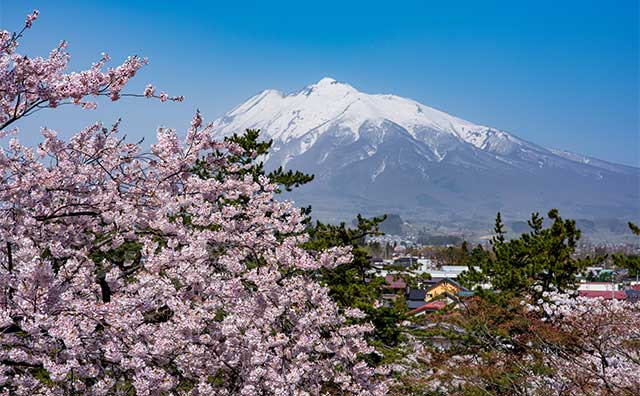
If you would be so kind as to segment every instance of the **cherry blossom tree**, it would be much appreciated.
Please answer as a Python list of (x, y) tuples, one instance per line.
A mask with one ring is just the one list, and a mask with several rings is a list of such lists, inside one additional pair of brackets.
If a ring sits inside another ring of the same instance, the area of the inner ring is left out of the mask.
[(109, 60), (109, 56), (105, 53), (90, 69), (79, 72), (65, 73), (71, 55), (66, 51), (67, 43), (63, 41), (51, 51), (48, 58), (38, 57), (33, 58), (16, 53), (20, 39), (26, 30), (30, 29), (40, 13), (36, 10), (28, 16), (21, 31), (13, 33), (4, 30), (0, 32), (0, 130), (6, 133), (5, 129), (21, 118), (45, 108), (54, 108), (64, 104), (75, 104), (87, 109), (93, 109), (98, 105), (93, 101), (84, 99), (88, 97), (107, 96), (114, 101), (126, 96), (154, 97), (163, 100), (183, 101), (182, 96), (170, 97), (164, 92), (157, 94), (155, 88), (149, 84), (143, 94), (122, 93), (123, 88), (139, 69), (147, 63), (147, 59), (134, 56), (130, 57), (120, 65), (103, 71), (104, 66)]
[(411, 347), (413, 351), (402, 364), (400, 380), (391, 393), (401, 395), (488, 395), (565, 396), (640, 395), (640, 304), (615, 300), (580, 297), (550, 291), (541, 306), (514, 299), (507, 306), (476, 298), (466, 302), (464, 308), (433, 316), (429, 324), (420, 328)]
[(556, 327), (570, 338), (570, 348), (548, 348), (545, 358), (548, 365), (555, 368), (555, 375), (549, 379), (549, 384), (558, 394), (581, 395), (637, 395), (640, 391), (640, 304), (613, 299), (574, 297), (557, 293), (548, 293), (549, 302), (544, 304), (547, 320), (556, 323)]
[[(42, 129), (43, 141), (36, 147), (23, 146), (15, 136), (0, 147), (0, 393), (8, 395), (64, 395), (68, 394), (121, 395), (189, 394), (194, 395), (315, 395), (320, 394), (385, 395), (387, 386), (360, 357), (373, 351), (362, 337), (372, 326), (348, 321), (364, 314), (356, 309), (341, 309), (330, 299), (327, 289), (314, 281), (314, 272), (349, 262), (350, 250), (339, 247), (310, 253), (299, 246), (307, 240), (303, 224), (304, 214), (291, 203), (274, 200), (275, 185), (265, 177), (255, 177), (243, 171), (248, 166), (234, 159), (250, 154), (231, 141), (216, 141), (198, 112), (183, 140), (174, 130), (161, 128), (149, 153), (119, 135), (118, 125), (108, 128), (96, 123), (63, 142), (53, 130)], [(119, 67), (101, 72), (106, 56), (87, 72), (63, 74), (69, 57), (61, 44), (48, 59), (22, 57), (15, 52), (21, 34), (2, 33), (0, 78), (2, 97), (0, 120), (3, 129), (38, 109), (68, 103), (91, 107), (84, 97), (106, 95), (117, 101), (125, 85), (145, 61), (132, 57)], [(24, 29), (30, 28), (38, 13), (28, 16)], [(149, 86), (142, 96), (155, 97), (155, 89)], [(163, 92), (156, 97), (167, 100)]]

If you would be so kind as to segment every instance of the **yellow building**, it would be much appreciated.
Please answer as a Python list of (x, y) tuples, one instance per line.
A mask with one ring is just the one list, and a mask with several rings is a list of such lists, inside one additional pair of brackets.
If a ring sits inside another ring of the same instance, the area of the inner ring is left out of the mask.
[(455, 281), (448, 278), (446, 278), (441, 280), (426, 290), (425, 301), (430, 301), (446, 293), (452, 296), (456, 296), (460, 291), (465, 291), (466, 289)]

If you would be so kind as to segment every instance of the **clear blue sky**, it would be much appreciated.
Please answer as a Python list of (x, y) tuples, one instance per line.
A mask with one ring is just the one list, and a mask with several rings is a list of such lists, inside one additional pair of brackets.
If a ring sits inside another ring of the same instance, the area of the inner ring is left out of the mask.
[(139, 91), (149, 82), (188, 99), (183, 104), (163, 104), (131, 99), (87, 113), (76, 109), (44, 114), (22, 124), (23, 131), (44, 124), (67, 132), (97, 119), (108, 123), (121, 116), (130, 137), (153, 136), (158, 125), (185, 128), (194, 110), (199, 107), (210, 121), (262, 89), (273, 88), (287, 92), (297, 90), (328, 75), (369, 93), (392, 93), (411, 98), (466, 119), (505, 130), (542, 145), (581, 153), (620, 163), (640, 165), (639, 96), (639, 13), (637, 0), (597, 1), (360, 1), (263, 1), (259, 2), (211, 1), (0, 1), (0, 23), (3, 29), (13, 30), (23, 23), (24, 15), (35, 7), (41, 10), (41, 18), (23, 42), (23, 51), (31, 55), (47, 53), (62, 38), (69, 42), (75, 69), (89, 66), (104, 51), (110, 53), (115, 62), (132, 53), (149, 57), (150, 62), (130, 88)]

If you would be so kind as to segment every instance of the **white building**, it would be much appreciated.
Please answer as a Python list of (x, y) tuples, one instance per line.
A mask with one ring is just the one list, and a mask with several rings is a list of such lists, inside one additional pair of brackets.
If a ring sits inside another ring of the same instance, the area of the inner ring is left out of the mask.
[(618, 284), (609, 282), (583, 282), (579, 284), (578, 290), (589, 291), (607, 291), (618, 290)]

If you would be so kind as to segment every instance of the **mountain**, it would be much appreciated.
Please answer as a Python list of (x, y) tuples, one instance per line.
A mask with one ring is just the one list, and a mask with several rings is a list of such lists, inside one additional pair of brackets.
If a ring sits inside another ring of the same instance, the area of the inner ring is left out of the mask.
[(349, 219), (355, 214), (397, 213), (417, 221), (450, 221), (468, 224), (489, 222), (499, 210), (505, 218), (521, 220), (537, 210), (543, 212), (557, 206), (563, 215), (585, 218), (622, 218), (637, 219), (640, 215), (640, 169), (608, 162), (564, 151), (545, 148), (498, 129), (469, 122), (409, 99), (393, 95), (367, 94), (328, 77), (295, 93), (285, 94), (275, 90), (265, 90), (230, 111), (214, 123), (215, 133), (220, 137), (250, 129), (260, 129), (266, 138), (274, 139), (273, 152), (264, 160), (267, 168), (283, 167), (315, 174), (317, 179), (290, 195), (300, 204), (312, 204), (315, 214), (326, 220)]

